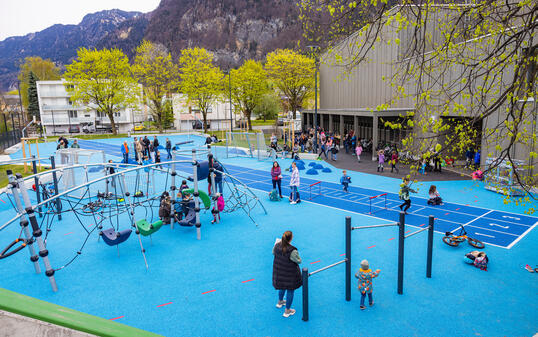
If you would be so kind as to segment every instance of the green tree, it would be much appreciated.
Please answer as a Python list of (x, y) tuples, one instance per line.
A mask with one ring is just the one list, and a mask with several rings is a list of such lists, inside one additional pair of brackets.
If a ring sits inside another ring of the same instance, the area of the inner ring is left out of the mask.
[(159, 131), (163, 132), (163, 129), (169, 125), (166, 114), (167, 106), (171, 99), (171, 92), (178, 86), (177, 69), (168, 50), (161, 44), (144, 41), (136, 50), (136, 54), (133, 66), (133, 72), (138, 81), (143, 85), (145, 98), (149, 101), (149, 107)]
[(241, 110), (244, 115), (247, 119), (248, 129), (252, 131), (251, 116), (254, 110), (260, 102), (264, 94), (268, 92), (269, 89), (265, 71), (261, 63), (251, 60), (246, 60), (239, 69), (231, 70), (231, 83), (232, 99)]
[(261, 97), (260, 101), (253, 110), (253, 112), (256, 116), (261, 117), (265, 121), (268, 119), (275, 119), (278, 115), (279, 110), (280, 111), (281, 107), (281, 103), (279, 98), (272, 92), (268, 92)]
[(182, 50), (179, 60), (181, 85), (180, 86), (181, 92), (188, 96), (188, 102), (197, 106), (203, 116), (204, 132), (207, 132), (207, 113), (210, 107), (220, 98), (223, 93), (223, 80), (224, 76), (220, 69), (213, 64), (213, 55), (203, 48), (190, 48)]
[(49, 59), (44, 60), (38, 56), (32, 57), (26, 57), (24, 61), (20, 66), (18, 78), (20, 82), (20, 89), (22, 102), (24, 108), (28, 108), (29, 101), (28, 92), (30, 73), (33, 72), (35, 77), (39, 80), (60, 80), (60, 69)]
[[(412, 1), (397, 5), (393, 1), (359, 0), (331, 0), (321, 4), (315, 0), (303, 0), (301, 4), (301, 17), (308, 36), (315, 40), (321, 31), (330, 41), (323, 62), (341, 71), (344, 78), (365, 67), (371, 62), (383, 62), (383, 71), (379, 73), (380, 79), (385, 82), (390, 96), (378, 105), (370, 108), (381, 111), (400, 106), (409, 107), (409, 111), (401, 115), (400, 123), (384, 123), (394, 129), (409, 129), (408, 136), (402, 141), (404, 150), (418, 158), (433, 152), (463, 158), (466, 149), (482, 147), (482, 158), (491, 160), (485, 171), (493, 173), (494, 180), (497, 166), (507, 165), (513, 169), (515, 187), (500, 183), (497, 190), (506, 195), (505, 202), (531, 203), (537, 199), (536, 187), (538, 183), (538, 151), (536, 147), (537, 86), (538, 82), (538, 46), (536, 42), (538, 1), (473, 0), (462, 2)], [(509, 199), (515, 189), (523, 191), (524, 197)], [(411, 170), (416, 173), (419, 163), (414, 162)]]
[(289, 101), (289, 105), (295, 119), (298, 108), (302, 107), (304, 100), (309, 98), (314, 92), (314, 88), (315, 60), (297, 53), (288, 49), (279, 49), (267, 55), (267, 62), (265, 66), (268, 76), (283, 95), (287, 97)]
[(95, 105), (96, 111), (104, 114), (109, 118), (113, 133), (117, 135), (117, 128), (114, 118), (114, 114), (126, 108), (137, 108), (139, 103), (140, 89), (136, 81), (132, 76), (128, 58), (120, 49), (110, 49), (94, 50), (82, 48), (77, 51), (77, 58), (70, 64), (66, 66), (66, 71), (64, 75), (66, 80), (65, 86), (67, 91), (71, 93), (71, 99), (75, 105), (86, 105), (89, 103)]
[(30, 118), (34, 116), (39, 120), (40, 120), (39, 106), (37, 90), (37, 86), (36, 83), (38, 79), (32, 71), (31, 70), (29, 77), (29, 84), (27, 94), (29, 102), (28, 103), (28, 108), (27, 110)]

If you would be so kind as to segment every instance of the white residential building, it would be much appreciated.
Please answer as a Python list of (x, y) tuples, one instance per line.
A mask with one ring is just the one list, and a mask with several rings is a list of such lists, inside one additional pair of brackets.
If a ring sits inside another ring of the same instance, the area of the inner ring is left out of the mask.
[[(201, 112), (195, 107), (188, 103), (186, 95), (182, 94), (172, 94), (174, 118), (174, 128), (180, 132), (187, 132), (195, 130), (203, 130), (203, 118)], [(217, 131), (230, 129), (230, 105), (228, 100), (217, 102), (210, 107), (207, 116), (207, 118), (210, 130)], [(232, 116), (235, 122), (236, 116)]]
[[(70, 95), (65, 88), (65, 82), (63, 79), (54, 81), (37, 81), (37, 90), (39, 103), (41, 124), (45, 127), (45, 131), (47, 135), (61, 134), (77, 132), (82, 132), (82, 127), (91, 123), (90, 130), (103, 131), (110, 130), (111, 125), (109, 118), (106, 114), (96, 111), (95, 106), (91, 104), (84, 106), (74, 106), (70, 99)], [(132, 130), (135, 124), (145, 120), (144, 108), (140, 107), (139, 109), (125, 109), (115, 113), (115, 121), (118, 132), (123, 133)]]

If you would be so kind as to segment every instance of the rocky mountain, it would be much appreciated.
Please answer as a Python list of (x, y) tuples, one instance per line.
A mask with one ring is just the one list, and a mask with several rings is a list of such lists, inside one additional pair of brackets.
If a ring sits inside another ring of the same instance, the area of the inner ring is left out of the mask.
[(130, 19), (135, 19), (143, 13), (130, 12), (114, 9), (86, 15), (78, 25), (68, 25), (56, 24), (40, 32), (28, 34), (24, 36), (10, 37), (0, 42), (0, 91), (12, 88), (16, 85), (18, 69), (19, 64), (28, 56), (40, 56), (44, 58), (49, 58), (60, 66), (70, 62), (76, 55), (76, 50), (81, 47), (94, 47), (109, 34), (119, 28), (121, 24)]
[(175, 59), (183, 48), (196, 46), (206, 48), (215, 54), (218, 65), (225, 69), (239, 65), (246, 59), (263, 59), (268, 52), (278, 48), (295, 48), (302, 37), (302, 31), (298, 16), (299, 12), (296, 0), (161, 0), (159, 6), (152, 12), (146, 14), (116, 10), (104, 11), (87, 15), (79, 25), (54, 25), (40, 32), (20, 37), (12, 37), (0, 42), (0, 92), (15, 84), (19, 62), (27, 56), (39, 56), (51, 59), (61, 66), (71, 61), (76, 55), (76, 50), (81, 47), (109, 48), (114, 47), (120, 48), (130, 57), (143, 39), (161, 43), (167, 47)]

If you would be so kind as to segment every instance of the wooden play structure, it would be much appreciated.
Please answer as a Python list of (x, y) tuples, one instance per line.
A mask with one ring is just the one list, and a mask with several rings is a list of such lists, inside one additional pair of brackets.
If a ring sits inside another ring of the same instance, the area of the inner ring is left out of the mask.
[[(33, 142), (35, 142), (36, 148), (36, 153), (38, 159), (39, 157), (39, 138), (37, 137), (22, 137), (21, 140), (22, 149), (22, 153), (23, 159), (27, 159), (27, 158), (31, 159), (33, 155), (32, 156), (32, 151), (31, 146)], [(28, 165), (26, 161), (24, 163), (24, 172), (27, 173), (28, 169)], [(26, 152), (26, 144), (28, 144), (28, 151), (29, 157), (27, 157)], [(40, 161), (38, 161), (38, 165), (40, 170), (41, 170), (41, 165)]]

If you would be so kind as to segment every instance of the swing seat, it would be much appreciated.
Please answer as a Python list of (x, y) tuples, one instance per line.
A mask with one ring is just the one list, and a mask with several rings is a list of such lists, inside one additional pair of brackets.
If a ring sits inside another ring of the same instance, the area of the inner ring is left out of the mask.
[(136, 226), (138, 229), (141, 235), (146, 236), (148, 236), (154, 233), (159, 230), (162, 226), (164, 221), (160, 220), (159, 220), (151, 224), (145, 219), (143, 219), (136, 222)]
[(100, 232), (101, 237), (102, 235), (103, 240), (107, 245), (112, 246), (117, 245), (122, 243), (128, 239), (132, 232), (132, 230), (130, 229), (123, 230), (119, 232), (116, 232), (113, 227)]

